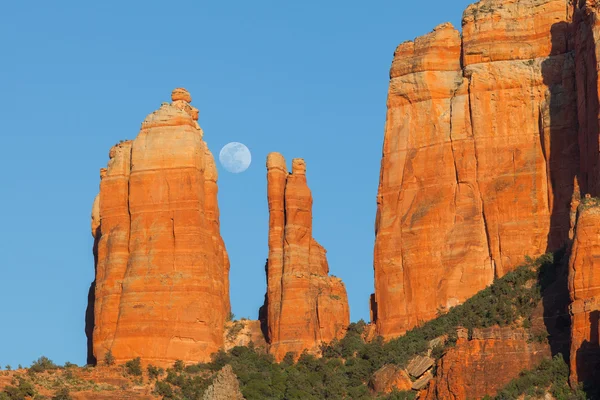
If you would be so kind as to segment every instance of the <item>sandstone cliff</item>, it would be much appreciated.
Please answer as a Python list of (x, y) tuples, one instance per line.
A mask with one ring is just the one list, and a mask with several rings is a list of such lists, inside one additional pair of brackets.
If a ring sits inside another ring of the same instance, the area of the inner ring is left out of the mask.
[(223, 345), (223, 329), (226, 317), (230, 311), (229, 298), (229, 261), (219, 231), (219, 213), (217, 203), (217, 171), (212, 155), (203, 139), (203, 132), (198, 124), (198, 110), (190, 105), (191, 95), (183, 89), (174, 89), (171, 103), (165, 103), (156, 111), (146, 116), (137, 139), (118, 144), (111, 149), (108, 167), (101, 171), (100, 193), (93, 206), (92, 229), (96, 242), (97, 254), (94, 305), (93, 354), (100, 362), (109, 349), (118, 362), (138, 357), (157, 365), (171, 365), (177, 358), (191, 363), (206, 360)]
[(304, 350), (317, 353), (320, 344), (342, 336), (349, 323), (349, 313), (346, 289), (340, 279), (328, 275), (329, 270), (325, 250), (312, 236), (312, 196), (306, 180), (306, 167), (303, 159), (294, 159), (292, 163), (292, 173), (288, 174), (285, 159), (279, 153), (270, 153), (267, 159), (267, 175), (269, 214), (269, 255), (267, 265), (267, 289), (264, 318), (266, 323), (266, 330), (270, 351), (277, 360), (281, 360), (287, 352), (293, 352), (298, 355)]
[(464, 336), (459, 338), (455, 347), (450, 349), (438, 362), (436, 379), (432, 380), (423, 397), (429, 400), (445, 399), (449, 400), (480, 399), (487, 395), (493, 396), (523, 370), (535, 367), (545, 358), (550, 358), (550, 350), (549, 345), (533, 342), (526, 331), (495, 327), (497, 328), (475, 329), (471, 340)]
[(375, 295), (371, 303), (379, 334), (387, 338), (399, 335), (427, 320), (433, 319), (438, 311), (460, 304), (523, 261), (524, 256), (541, 254), (561, 247), (568, 241), (570, 222), (570, 204), (574, 179), (579, 169), (578, 122), (578, 96), (571, 21), (573, 10), (566, 0), (483, 0), (468, 7), (463, 16), (463, 36), (449, 24), (439, 26), (432, 33), (400, 45), (396, 50), (390, 74), (387, 117), (377, 203), (376, 238), (374, 255)]
[(582, 381), (589, 381), (593, 379), (600, 383), (600, 342), (599, 338), (600, 320), (600, 203), (595, 199), (587, 198), (579, 207), (575, 236), (569, 266), (569, 290), (573, 301), (570, 307), (572, 324), (571, 347), (570, 361), (571, 371), (570, 379), (572, 384)]

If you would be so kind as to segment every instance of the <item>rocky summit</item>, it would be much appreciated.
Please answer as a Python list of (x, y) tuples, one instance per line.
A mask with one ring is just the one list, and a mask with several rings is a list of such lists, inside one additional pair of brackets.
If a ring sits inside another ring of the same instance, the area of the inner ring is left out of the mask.
[(100, 192), (94, 204), (92, 216), (92, 232), (95, 238), (96, 274), (92, 298), (93, 318), (88, 319), (92, 326), (92, 356), (101, 361), (109, 351), (118, 362), (138, 357), (158, 365), (170, 365), (178, 359), (190, 362), (210, 359), (211, 354), (223, 347), (223, 326), (230, 311), (229, 296), (229, 263), (224, 244), (219, 232), (219, 213), (217, 199), (217, 172), (213, 157), (203, 139), (203, 131), (197, 123), (199, 111), (191, 105), (191, 95), (185, 89), (174, 89), (171, 103), (163, 103), (160, 108), (147, 116), (136, 139), (120, 143), (111, 149), (108, 166), (101, 171)]

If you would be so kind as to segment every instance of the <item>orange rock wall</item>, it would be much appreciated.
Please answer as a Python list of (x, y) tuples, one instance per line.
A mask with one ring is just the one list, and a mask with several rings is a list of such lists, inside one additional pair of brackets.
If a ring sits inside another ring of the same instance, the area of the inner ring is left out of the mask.
[(520, 330), (512, 332), (506, 329), (490, 328), (475, 331), (472, 340), (459, 338), (457, 344), (446, 353), (438, 363), (436, 379), (431, 381), (424, 397), (428, 400), (451, 400), (480, 399), (487, 395), (493, 396), (514, 378), (518, 377), (522, 370), (534, 368), (544, 359), (550, 357), (551, 353), (547, 344), (541, 344), (530, 341), (525, 332)]
[(525, 255), (536, 255), (562, 246), (568, 238), (570, 222), (570, 206), (574, 177), (578, 171), (577, 102), (574, 56), (568, 46), (570, 12), (564, 0), (483, 0), (468, 7), (463, 16), (463, 36), (449, 24), (441, 25), (429, 34), (397, 46), (390, 74), (387, 115), (377, 203), (376, 238), (374, 254), (375, 296), (371, 302), (379, 334), (387, 338), (400, 335), (422, 322), (435, 318), (437, 312), (458, 305), (522, 262)]
[(306, 180), (306, 166), (302, 159), (294, 159), (292, 163), (292, 172), (288, 175), (285, 159), (279, 153), (270, 153), (267, 159), (268, 202), (270, 215), (269, 224), (269, 255), (267, 266), (266, 324), (270, 352), (280, 361), (288, 351), (298, 355), (304, 350), (317, 353), (320, 344), (342, 336), (349, 323), (349, 311), (346, 291), (342, 282), (337, 278), (328, 276), (329, 269), (326, 258), (326, 250), (312, 238), (312, 196)]
[(98, 247), (93, 344), (94, 355), (100, 362), (109, 349), (118, 362), (138, 357), (157, 365), (171, 365), (177, 358), (191, 363), (206, 360), (223, 345), (223, 326), (230, 309), (228, 291), (229, 262), (219, 231), (219, 215), (217, 203), (217, 173), (213, 158), (202, 138), (203, 133), (197, 122), (199, 111), (190, 105), (191, 97), (184, 89), (175, 89), (171, 104), (165, 103), (145, 119), (138, 137), (133, 141), (119, 144), (111, 150), (110, 161), (101, 181), (97, 215), (92, 218), (100, 226), (95, 231)]
[[(599, 338), (600, 320), (600, 204), (590, 205), (588, 198), (588, 203), (584, 202), (579, 208), (574, 240), (569, 265), (569, 291), (573, 302), (570, 307), (572, 326), (570, 364), (571, 362), (571, 372), (570, 379), (573, 384), (594, 379), (593, 372), (596, 368), (600, 371), (600, 342)], [(600, 375), (594, 378), (600, 380)]]

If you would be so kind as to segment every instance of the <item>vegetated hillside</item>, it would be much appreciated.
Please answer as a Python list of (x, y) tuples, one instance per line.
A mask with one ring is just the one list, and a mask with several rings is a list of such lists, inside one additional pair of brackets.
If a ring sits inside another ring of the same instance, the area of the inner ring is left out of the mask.
[[(379, 395), (369, 390), (369, 383), (375, 371), (388, 363), (403, 367), (416, 355), (428, 353), (430, 340), (446, 335), (449, 340), (430, 351), (432, 357), (438, 359), (457, 342), (457, 327), (464, 327), (470, 330), (494, 326), (505, 326), (531, 328), (539, 317), (536, 312), (552, 293), (556, 282), (564, 278), (560, 254), (555, 262), (551, 253), (530, 261), (505, 276), (461, 305), (398, 338), (385, 343), (380, 337), (366, 343), (364, 339), (366, 323), (362, 321), (351, 324), (345, 338), (323, 346), (323, 358), (317, 358), (304, 352), (295, 363), (293, 354), (288, 353), (281, 363), (275, 363), (272, 356), (264, 353), (252, 345), (214, 354), (211, 362), (185, 366), (181, 361), (166, 370), (150, 366), (142, 371), (135, 360), (122, 367), (103, 366), (113, 360), (102, 360), (96, 370), (111, 369), (122, 371), (122, 377), (130, 379), (132, 384), (153, 388), (152, 395), (166, 399), (199, 399), (210, 385), (217, 371), (229, 363), (239, 379), (242, 393), (247, 400), (270, 399), (306, 400), (329, 399), (414, 399), (418, 392), (410, 391)], [(98, 391), (122, 389), (97, 386), (92, 388), (82, 384), (77, 371), (94, 371), (89, 367), (76, 369), (72, 367), (61, 369), (37, 361), (28, 372), (14, 375), (14, 384), (4, 388), (0, 399), (21, 399), (48, 386), (58, 394), (62, 391), (66, 400), (69, 391), (92, 390)], [(567, 385), (568, 369), (562, 356), (556, 356), (553, 360), (545, 361), (535, 371), (525, 372), (498, 394), (497, 399), (515, 398), (519, 394), (536, 395), (549, 390), (558, 399), (584, 399), (585, 393), (571, 391)], [(533, 340), (548, 340), (544, 330), (534, 333)], [(56, 370), (54, 380), (47, 377), (48, 370)]]
[[(456, 329), (461, 326), (470, 330), (498, 325), (531, 328), (534, 317), (534, 310), (539, 309), (544, 295), (551, 290), (556, 282), (564, 278), (560, 253), (555, 264), (553, 254), (547, 254), (535, 260), (528, 260), (524, 265), (509, 273), (461, 305), (401, 337), (385, 343), (379, 338), (368, 343), (363, 340), (366, 324), (362, 321), (352, 324), (344, 338), (323, 347), (323, 358), (316, 358), (306, 353), (301, 355), (297, 363), (293, 363), (293, 355), (289, 353), (279, 365), (273, 362), (271, 356), (259, 353), (252, 347), (235, 347), (228, 353), (220, 352), (215, 355), (212, 362), (168, 370), (165, 378), (158, 379), (156, 391), (167, 399), (195, 398), (209, 385), (211, 377), (205, 373), (218, 371), (224, 364), (230, 364), (240, 380), (242, 392), (246, 399), (374, 399), (406, 399), (415, 398), (417, 392), (398, 392), (379, 397), (370, 390), (368, 385), (373, 373), (386, 364), (393, 364), (403, 367), (416, 355), (427, 353), (430, 340), (446, 335), (448, 339), (445, 345), (434, 348), (431, 353), (436, 358), (442, 357), (446, 349), (456, 342)], [(570, 394), (565, 374), (557, 374), (553, 379), (553, 387)], [(535, 340), (546, 341), (548, 335), (544, 330), (534, 335)], [(565, 364), (562, 358), (557, 358), (553, 365)]]

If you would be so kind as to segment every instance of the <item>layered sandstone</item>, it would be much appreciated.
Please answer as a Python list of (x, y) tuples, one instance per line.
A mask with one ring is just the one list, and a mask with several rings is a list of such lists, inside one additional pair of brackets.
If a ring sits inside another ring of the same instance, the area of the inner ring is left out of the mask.
[(374, 255), (375, 295), (370, 304), (379, 334), (387, 338), (394, 337), (436, 316), (437, 312), (458, 305), (522, 262), (525, 255), (537, 255), (563, 246), (568, 239), (570, 223), (570, 203), (575, 175), (578, 171), (577, 102), (574, 55), (569, 48), (570, 11), (565, 0), (483, 0), (468, 7), (463, 15), (463, 36), (449, 24), (441, 25), (429, 34), (397, 47), (390, 73), (387, 116), (377, 202), (376, 239)]
[(488, 328), (474, 331), (471, 341), (464, 337), (459, 337), (456, 346), (450, 349), (438, 362), (436, 378), (431, 381), (424, 397), (428, 400), (442, 399), (447, 400), (480, 399), (487, 395), (493, 396), (514, 378), (518, 377), (521, 370), (534, 368), (544, 359), (551, 357), (550, 347), (546, 344), (541, 344), (530, 340), (529, 335), (524, 330), (512, 330), (508, 328)]
[(596, 379), (600, 380), (600, 375), (594, 377), (594, 371), (600, 372), (600, 342), (599, 338), (600, 320), (600, 203), (594, 199), (587, 198), (579, 208), (574, 240), (569, 265), (569, 289), (572, 301), (570, 308), (572, 325), (571, 332), (571, 347), (570, 358), (571, 370), (570, 379), (572, 384)]
[(229, 264), (224, 244), (219, 232), (219, 214), (217, 202), (217, 171), (212, 155), (203, 139), (203, 132), (197, 122), (199, 111), (190, 105), (191, 95), (183, 89), (174, 89), (171, 103), (165, 103), (156, 111), (147, 116), (136, 139), (118, 144), (111, 149), (108, 167), (101, 172), (100, 194), (94, 206), (92, 228), (97, 244), (96, 279), (94, 310), (93, 354), (100, 362), (109, 350), (119, 362), (139, 357), (156, 365), (170, 365), (178, 359), (188, 362), (206, 360), (223, 345), (223, 327), (230, 310), (228, 291)]
[(321, 343), (330, 341), (343, 335), (349, 323), (349, 311), (346, 291), (344, 285), (339, 278), (328, 276), (329, 269), (325, 249), (312, 237), (312, 196), (306, 180), (306, 167), (303, 159), (294, 159), (292, 163), (292, 172), (288, 174), (285, 160), (281, 154), (271, 152), (267, 159), (267, 176), (269, 215), (269, 253), (267, 265), (267, 291), (265, 305), (266, 330), (271, 353), (280, 361), (288, 351), (299, 355), (302, 351), (317, 352)]

